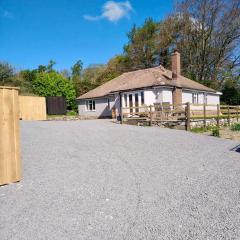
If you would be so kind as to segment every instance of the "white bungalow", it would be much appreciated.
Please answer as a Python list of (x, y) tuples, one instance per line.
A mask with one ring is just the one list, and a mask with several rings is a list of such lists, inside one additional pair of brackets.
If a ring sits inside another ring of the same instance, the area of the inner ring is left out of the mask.
[[(143, 105), (154, 105), (154, 103), (167, 103), (177, 105), (188, 102), (195, 104), (202, 104), (204, 103), (214, 105), (219, 104), (221, 93), (205, 86), (195, 81), (188, 79), (181, 75), (180, 56), (179, 52), (175, 51), (171, 56), (172, 62), (172, 71), (168, 70), (161, 66), (125, 73), (114, 79), (88, 92), (77, 99), (79, 115), (86, 117), (106, 118), (112, 116), (112, 109), (116, 109), (117, 116), (119, 116), (121, 112), (121, 107), (140, 107)], [(212, 110), (209, 106), (207, 110)], [(195, 110), (199, 107), (195, 106)]]

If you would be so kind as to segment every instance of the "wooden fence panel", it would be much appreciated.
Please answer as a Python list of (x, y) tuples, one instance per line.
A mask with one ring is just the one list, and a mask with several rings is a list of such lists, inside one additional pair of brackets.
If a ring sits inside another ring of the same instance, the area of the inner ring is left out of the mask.
[(18, 93), (19, 89), (17, 88), (0, 87), (0, 185), (6, 184), (14, 182), (20, 181), (21, 177), (21, 165), (20, 159), (19, 136), (19, 98)]
[(45, 97), (27, 96), (21, 96), (19, 97), (20, 107), (20, 119), (25, 120), (45, 120), (47, 119), (46, 108), (46, 101)]
[(47, 113), (50, 115), (66, 115), (67, 111), (67, 107), (66, 98), (61, 96), (55, 96), (53, 97), (48, 97), (46, 98), (47, 104)]

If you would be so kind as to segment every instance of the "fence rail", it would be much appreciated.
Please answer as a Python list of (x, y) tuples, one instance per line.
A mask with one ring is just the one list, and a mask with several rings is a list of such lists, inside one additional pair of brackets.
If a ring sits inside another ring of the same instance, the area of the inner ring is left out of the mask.
[(190, 125), (192, 121), (202, 121), (205, 128), (208, 119), (216, 119), (217, 125), (219, 128), (220, 119), (227, 119), (228, 124), (230, 125), (230, 119), (235, 118), (239, 121), (240, 115), (240, 106), (213, 104), (194, 104), (186, 103), (178, 105), (168, 104), (164, 104), (156, 104), (148, 106), (147, 105), (139, 106), (127, 107), (123, 107), (121, 111), (121, 115), (122, 123), (132, 120), (141, 120), (149, 122), (150, 127), (153, 122), (185, 122), (186, 130), (190, 130)]

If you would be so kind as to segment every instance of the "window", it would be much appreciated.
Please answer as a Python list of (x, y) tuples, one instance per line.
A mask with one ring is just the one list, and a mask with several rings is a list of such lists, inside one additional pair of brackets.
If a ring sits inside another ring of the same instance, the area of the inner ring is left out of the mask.
[(87, 100), (86, 103), (86, 110), (89, 111), (95, 111), (96, 110), (95, 107), (95, 100)]
[(192, 93), (192, 103), (194, 104), (198, 104), (199, 103), (198, 99), (199, 101), (198, 97), (198, 93)]
[(141, 92), (141, 105), (144, 105), (144, 92)]

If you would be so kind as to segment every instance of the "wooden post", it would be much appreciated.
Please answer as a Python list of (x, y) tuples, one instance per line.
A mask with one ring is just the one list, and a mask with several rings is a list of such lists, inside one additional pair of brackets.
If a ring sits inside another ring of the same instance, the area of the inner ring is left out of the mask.
[(237, 106), (237, 123), (239, 120), (239, 106)]
[(230, 126), (230, 107), (228, 105), (228, 126)]
[(121, 92), (119, 95), (120, 101), (120, 124), (123, 124), (123, 100)]
[(152, 126), (152, 105), (150, 105), (150, 126)]
[(21, 177), (20, 149), (19, 138), (19, 98), (18, 93), (19, 89), (10, 87), (0, 87), (0, 185), (7, 184), (15, 182), (20, 181)]
[(203, 119), (204, 129), (206, 129), (206, 105), (204, 102), (203, 106), (204, 120)]
[(121, 119), (120, 123), (123, 124), (124, 119), (123, 118), (123, 109), (121, 107)]
[(220, 121), (219, 123), (220, 117), (220, 106), (221, 105), (217, 104), (217, 128), (221, 127), (220, 126)]
[(186, 131), (190, 131), (190, 103), (188, 102), (186, 106), (186, 110), (185, 108), (186, 114)]

